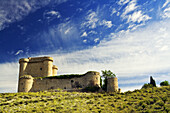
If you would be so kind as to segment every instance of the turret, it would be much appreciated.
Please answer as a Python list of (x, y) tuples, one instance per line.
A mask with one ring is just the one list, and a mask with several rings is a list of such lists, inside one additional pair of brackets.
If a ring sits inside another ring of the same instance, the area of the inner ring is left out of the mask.
[(100, 73), (95, 71), (90, 71), (85, 74), (87, 83), (86, 85), (89, 86), (99, 86), (100, 88)]
[(43, 60), (44, 68), (44, 76), (52, 76), (53, 74), (53, 63), (52, 65), (53, 61), (53, 58), (51, 57), (45, 57), (44, 62)]
[(53, 76), (56, 76), (57, 74), (58, 67), (54, 65), (53, 66)]
[(18, 92), (29, 92), (31, 90), (33, 83), (33, 77), (30, 75), (22, 75), (24, 76), (20, 76), (19, 81), (18, 88)]
[(107, 92), (118, 92), (118, 81), (117, 77), (108, 77), (107, 80)]
[(29, 61), (29, 59), (25, 58), (23, 58), (19, 60), (20, 65), (19, 76), (20, 77), (26, 74), (25, 70), (26, 70), (27, 65)]

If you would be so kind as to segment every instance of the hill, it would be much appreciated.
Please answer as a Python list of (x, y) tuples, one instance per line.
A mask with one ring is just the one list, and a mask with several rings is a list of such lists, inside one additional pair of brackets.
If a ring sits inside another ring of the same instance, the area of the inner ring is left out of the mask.
[(59, 92), (49, 91), (38, 92), (20, 93), (1, 93), (0, 96), (0, 112), (33, 112), (61, 112), (70, 113), (74, 112), (77, 113), (81, 112), (86, 113), (101, 113), (122, 112), (126, 112), (130, 113), (143, 112), (149, 113), (150, 112), (162, 112), (166, 113), (170, 112), (170, 86), (166, 86), (166, 87), (142, 89), (140, 90), (136, 90), (132, 92), (130, 91), (123, 93), (118, 94), (114, 93), (99, 93), (67, 92), (63, 92), (59, 90), (57, 91)]

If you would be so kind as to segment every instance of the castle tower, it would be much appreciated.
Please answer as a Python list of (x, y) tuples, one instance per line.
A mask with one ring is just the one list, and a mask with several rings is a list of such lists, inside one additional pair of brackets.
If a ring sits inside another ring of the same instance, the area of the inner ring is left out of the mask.
[(26, 69), (29, 59), (25, 58), (23, 58), (19, 60), (20, 67), (19, 76), (20, 78), (21, 76), (26, 74)]
[(86, 82), (86, 86), (96, 86), (101, 87), (100, 84), (100, 73), (95, 71), (90, 71), (85, 74), (86, 78), (85, 81), (86, 79), (85, 84)]
[(53, 58), (51, 57), (30, 57), (28, 58), (23, 58), (19, 60), (20, 66), (19, 76), (27, 75), (31, 75), (33, 77), (41, 77), (52, 76), (57, 74), (58, 67), (53, 65), (52, 62), (53, 64)]
[(29, 92), (31, 90), (33, 83), (33, 77), (30, 75), (24, 75), (20, 77), (19, 80), (18, 88), (18, 92)]
[(57, 75), (57, 73), (58, 67), (53, 65), (52, 62), (53, 64), (53, 58), (51, 57), (30, 57), (28, 58), (23, 58), (19, 60), (20, 67), (19, 74), (18, 91), (19, 92), (27, 92), (32, 88), (33, 80), (34, 77), (45, 77), (50, 76)]
[(58, 67), (54, 65), (53, 66), (53, 73), (52, 71), (54, 77), (55, 75), (56, 77), (57, 73)]
[(118, 81), (117, 77), (108, 77), (107, 80), (107, 92), (118, 92)]
[(53, 63), (52, 65), (53, 61), (53, 58), (51, 57), (44, 57), (43, 64), (44, 73), (43, 76), (52, 76), (53, 74)]

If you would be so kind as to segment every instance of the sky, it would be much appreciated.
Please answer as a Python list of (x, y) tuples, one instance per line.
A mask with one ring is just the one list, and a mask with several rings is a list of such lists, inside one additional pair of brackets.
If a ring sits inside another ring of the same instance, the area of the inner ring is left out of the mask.
[(155, 79), (158, 86), (162, 81), (166, 80), (170, 81), (170, 4), (170, 0), (94, 0), (42, 0), (0, 0), (0, 93), (11, 92), (17, 92), (19, 66), (18, 62), (20, 58), (46, 56), (50, 56), (54, 58), (53, 64), (57, 65), (59, 69), (57, 74), (68, 74), (75, 73), (80, 74), (85, 73), (88, 71), (97, 71), (101, 73), (101, 70), (110, 70), (117, 75), (119, 83), (119, 87), (124, 91), (140, 89), (144, 83), (149, 83), (149, 77), (151, 76)]

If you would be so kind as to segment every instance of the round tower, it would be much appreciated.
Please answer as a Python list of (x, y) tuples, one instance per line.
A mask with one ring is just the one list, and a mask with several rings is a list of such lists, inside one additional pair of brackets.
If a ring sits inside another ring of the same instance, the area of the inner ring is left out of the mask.
[(87, 86), (99, 86), (100, 88), (100, 73), (95, 71), (90, 71), (85, 74), (85, 75), (87, 83)]
[(53, 63), (52, 65), (53, 61), (53, 58), (51, 57), (45, 57), (44, 62), (43, 60), (44, 68), (44, 74), (42, 75), (47, 76), (52, 76), (53, 74), (53, 68), (52, 70), (53, 66)]
[(107, 80), (107, 92), (118, 92), (118, 81), (117, 77), (108, 77)]
[(19, 73), (19, 77), (20, 77), (26, 74), (25, 70), (26, 70), (27, 65), (29, 61), (29, 59), (25, 58), (23, 58), (19, 60), (20, 68)]
[(18, 88), (18, 92), (29, 92), (31, 90), (33, 83), (33, 77), (30, 75), (24, 75), (20, 77), (19, 80)]
[(53, 76), (56, 76), (57, 74), (58, 67), (54, 65), (53, 66)]

